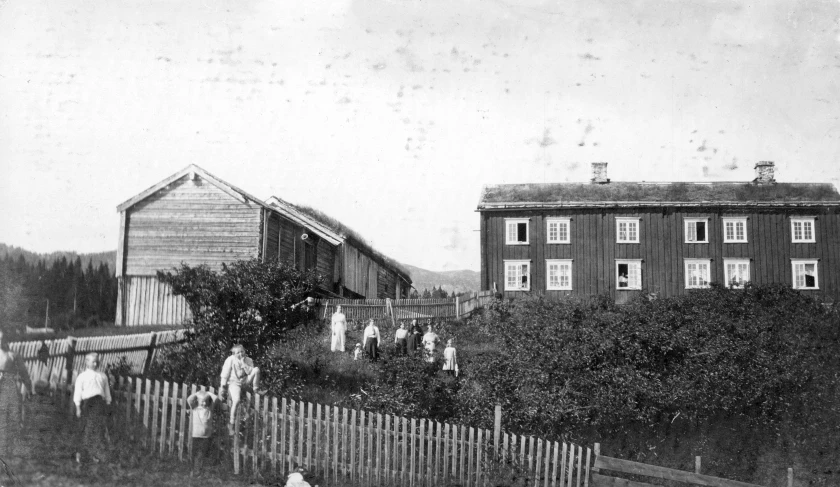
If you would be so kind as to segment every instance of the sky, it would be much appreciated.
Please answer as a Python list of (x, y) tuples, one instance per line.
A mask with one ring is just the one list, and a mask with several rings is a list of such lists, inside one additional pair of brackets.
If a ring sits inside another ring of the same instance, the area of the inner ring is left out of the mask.
[(480, 260), (477, 204), (483, 184), (588, 181), (591, 162), (605, 161), (613, 181), (749, 181), (757, 161), (774, 160), (778, 182), (840, 182), (840, 0), (810, 1), (419, 0), (281, 1), (251, 0), (66, 0), (0, 0), (0, 241), (38, 252), (65, 250), (88, 252), (116, 249), (119, 220), (115, 206), (192, 163), (260, 198), (277, 197), (318, 208), (355, 229), (380, 251), (402, 262), (432, 270), (478, 269)]

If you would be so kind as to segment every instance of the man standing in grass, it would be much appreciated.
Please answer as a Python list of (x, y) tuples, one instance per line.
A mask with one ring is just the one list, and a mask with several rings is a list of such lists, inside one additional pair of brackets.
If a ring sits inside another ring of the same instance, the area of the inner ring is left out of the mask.
[[(82, 443), (85, 455), (95, 462), (101, 461), (105, 450), (108, 407), (111, 402), (110, 386), (107, 376), (98, 370), (100, 363), (98, 353), (93, 352), (86, 355), (85, 361), (86, 369), (76, 378), (74, 390), (74, 402), (76, 406), (76, 416), (82, 419)], [(77, 452), (77, 462), (82, 462), (81, 454)]]
[(261, 395), (266, 392), (260, 390), (260, 369), (254, 366), (253, 360), (246, 356), (244, 345), (236, 344), (231, 348), (232, 355), (225, 360), (222, 370), (220, 388), (220, 396), (224, 401), (227, 391), (230, 396), (230, 407), (229, 434), (233, 434), (237, 408), (240, 403), (243, 392), (254, 390)]

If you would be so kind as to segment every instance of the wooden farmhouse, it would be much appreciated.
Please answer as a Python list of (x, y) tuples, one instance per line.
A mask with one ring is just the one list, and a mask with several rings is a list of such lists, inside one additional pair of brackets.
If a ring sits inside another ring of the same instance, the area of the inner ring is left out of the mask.
[(678, 183), (611, 182), (606, 176), (607, 163), (594, 163), (591, 183), (513, 184), (484, 186), (479, 203), (481, 238), (481, 289), (494, 290), (510, 298), (529, 292), (550, 295), (608, 295), (620, 303), (643, 291), (670, 297), (717, 282), (740, 288), (748, 281), (757, 284), (780, 283), (833, 300), (840, 294), (840, 194), (832, 184), (775, 182), (773, 162), (758, 162), (755, 180), (748, 182)]
[(411, 284), (410, 275), (402, 266), (373, 249), (359, 236), (339, 222), (311, 208), (296, 206), (276, 197), (263, 201), (191, 164), (184, 169), (119, 205), (120, 223), (116, 268), (119, 286), (116, 324), (129, 326), (181, 324), (190, 316), (185, 301), (171, 293), (170, 289), (156, 278), (157, 270), (171, 270), (185, 263), (193, 266), (205, 264), (216, 271), (225, 263), (246, 259), (279, 259), (292, 262), (299, 269), (316, 269), (325, 279), (325, 286), (317, 292), (322, 296), (356, 298), (407, 298)]

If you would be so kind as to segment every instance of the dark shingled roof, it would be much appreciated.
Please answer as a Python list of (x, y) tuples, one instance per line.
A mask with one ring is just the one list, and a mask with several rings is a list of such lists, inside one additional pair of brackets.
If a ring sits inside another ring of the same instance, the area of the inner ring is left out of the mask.
[(484, 187), (478, 206), (478, 210), (505, 208), (636, 206), (694, 206), (703, 205), (726, 206), (811, 206), (840, 205), (840, 194), (831, 183), (777, 183), (761, 185), (741, 182), (688, 183), (684, 182), (664, 183), (612, 182), (605, 184), (576, 183), (512, 184), (489, 185)]

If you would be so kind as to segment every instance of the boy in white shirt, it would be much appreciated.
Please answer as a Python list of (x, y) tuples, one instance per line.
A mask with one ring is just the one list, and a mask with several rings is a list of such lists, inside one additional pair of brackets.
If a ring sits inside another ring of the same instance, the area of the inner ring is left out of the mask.
[(240, 344), (236, 344), (231, 348), (232, 355), (225, 360), (222, 370), (220, 388), (220, 397), (225, 401), (226, 391), (230, 394), (230, 405), (229, 434), (233, 435), (237, 408), (241, 400), (242, 394), (252, 388), (258, 393), (263, 395), (266, 391), (260, 391), (260, 371), (246, 355), (244, 347)]
[[(107, 376), (99, 370), (99, 353), (92, 352), (85, 356), (86, 370), (79, 374), (75, 381), (74, 394), (74, 402), (76, 406), (76, 416), (82, 419), (82, 444), (85, 455), (91, 457), (94, 462), (100, 462), (105, 450), (108, 407), (111, 402), (110, 386)], [(77, 461), (81, 462), (81, 454), (77, 452)]]

